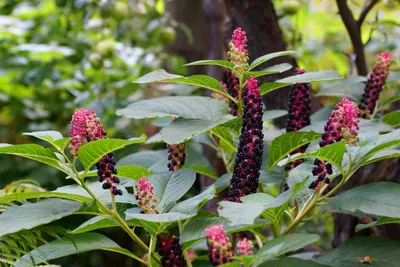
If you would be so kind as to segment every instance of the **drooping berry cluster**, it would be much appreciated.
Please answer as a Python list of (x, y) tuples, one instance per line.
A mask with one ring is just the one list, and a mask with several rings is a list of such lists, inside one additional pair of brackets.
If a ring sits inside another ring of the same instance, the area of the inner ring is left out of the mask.
[(392, 62), (392, 57), (391, 53), (385, 52), (378, 55), (376, 64), (372, 71), (369, 75), (368, 79), (363, 96), (359, 105), (360, 117), (370, 119), (375, 110), (376, 104), (379, 98), (380, 93), (385, 85), (386, 80), (389, 73), (389, 67)]
[(260, 94), (260, 90), (255, 79), (250, 76), (247, 81), (246, 85), (243, 89), (243, 120), (237, 155), (231, 180), (231, 186), (228, 191), (228, 201), (240, 202), (240, 197), (253, 193), (257, 191), (263, 152), (262, 113), (262, 100)]
[(239, 240), (237, 244), (237, 252), (240, 254), (246, 255), (250, 255), (253, 254), (253, 249), (254, 247), (251, 241), (252, 240), (246, 239), (248, 238), (244, 238), (240, 240)]
[(185, 144), (181, 143), (182, 144), (172, 144), (168, 145), (168, 159), (170, 162), (168, 163), (168, 167), (170, 171), (177, 171), (181, 169), (185, 162), (186, 157), (185, 148)]
[[(85, 142), (89, 142), (101, 139), (107, 135), (103, 125), (93, 110), (85, 109), (82, 108), (75, 111), (72, 117), (70, 128), (70, 136), (72, 139), (69, 144), (69, 148), (71, 149), (71, 154), (77, 157), (78, 155), (78, 150)], [(109, 189), (112, 194), (117, 195), (122, 195), (122, 191), (113, 184), (119, 183), (119, 178), (113, 175), (118, 173), (117, 172), (115, 165), (114, 153), (109, 153), (102, 158), (96, 165), (98, 176), (100, 182), (106, 182), (102, 185), (105, 190)]]
[(115, 165), (116, 164), (113, 153), (108, 153), (96, 164), (97, 172), (98, 172), (99, 182), (101, 182), (105, 181), (102, 186), (104, 190), (109, 189), (110, 189), (113, 194), (116, 195), (122, 195), (122, 191), (112, 184), (115, 184), (120, 182), (120, 181), (118, 177), (114, 176), (117, 172)]
[[(288, 112), (288, 116), (286, 128), (286, 132), (295, 132), (301, 129), (306, 126), (310, 125), (311, 103), (311, 95), (310, 97), (311, 87), (307, 82), (302, 84), (294, 84), (289, 94)], [(289, 163), (286, 167), (287, 170), (290, 170), (294, 168), (304, 162), (304, 159), (300, 159)], [(306, 145), (299, 148), (291, 154), (300, 153), (304, 153), (308, 146)], [(300, 69), (296, 69), (296, 71), (299, 75), (305, 73), (305, 71)]]
[(223, 264), (228, 263), (233, 261), (233, 249), (231, 244), (223, 229), (223, 225), (215, 225), (206, 228), (206, 236), (208, 249), (208, 253), (210, 261), (212, 266), (218, 266)]
[[(186, 156), (185, 149), (185, 145), (186, 144), (183, 143), (179, 144), (169, 144), (167, 145), (168, 149), (168, 161), (169, 159), (168, 167), (170, 171), (176, 171), (180, 170), (185, 163)], [(174, 116), (171, 120), (172, 124), (176, 119)]]
[(182, 253), (182, 249), (179, 243), (179, 238), (174, 235), (170, 232), (166, 233), (161, 233), (157, 235), (157, 243), (158, 253), (162, 256), (161, 263), (163, 267), (183, 267), (187, 266), (184, 258)]
[[(350, 145), (355, 145), (358, 140), (359, 121), (358, 117), (359, 113), (357, 106), (351, 101), (345, 98), (343, 98), (341, 102), (336, 105), (336, 109), (332, 111), (327, 123), (324, 128), (324, 132), (321, 137), (322, 139), (319, 144), (321, 147), (341, 141), (342, 141)], [(332, 165), (324, 161), (316, 159), (314, 163), (315, 165), (312, 171), (313, 175), (318, 178), (310, 184), (309, 188), (314, 189), (322, 182), (329, 184), (330, 180), (326, 176), (332, 174)]]
[(136, 190), (136, 200), (138, 200), (138, 206), (141, 210), (141, 213), (146, 214), (159, 214), (159, 212), (156, 207), (157, 200), (154, 194), (153, 187), (153, 186), (147, 179), (147, 178), (143, 176), (143, 177), (139, 178), (135, 186)]

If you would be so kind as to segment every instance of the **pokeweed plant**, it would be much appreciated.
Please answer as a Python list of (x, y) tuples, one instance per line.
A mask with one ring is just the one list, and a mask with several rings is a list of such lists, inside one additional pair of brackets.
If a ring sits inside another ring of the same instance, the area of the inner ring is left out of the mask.
[[(117, 115), (132, 119), (154, 118), (154, 124), (163, 125), (154, 142), (166, 143), (167, 150), (141, 151), (120, 159), (116, 151), (130, 145), (147, 142), (144, 135), (126, 140), (110, 138), (99, 117), (90, 109), (78, 109), (72, 116), (69, 138), (58, 132), (48, 131), (25, 133), (48, 143), (50, 147), (34, 144), (0, 145), (0, 153), (19, 156), (35, 160), (63, 172), (75, 184), (48, 191), (36, 185), (29, 190), (2, 190), (0, 196), (0, 262), (14, 266), (36, 266), (64, 256), (95, 250), (111, 251), (129, 257), (146, 266), (270, 266), (344, 266), (342, 259), (370, 256), (375, 261), (388, 256), (399, 243), (371, 237), (360, 240), (351, 240), (340, 248), (321, 257), (305, 260), (284, 257), (319, 240), (319, 235), (304, 232), (302, 224), (326, 212), (344, 212), (357, 215), (366, 214), (374, 219), (370, 225), (358, 225), (357, 230), (376, 225), (400, 221), (399, 184), (384, 182), (366, 185), (335, 195), (342, 186), (362, 167), (380, 160), (399, 156), (400, 135), (397, 127), (400, 123), (400, 116), (398, 111), (381, 116), (377, 101), (387, 79), (391, 57), (389, 53), (379, 54), (377, 63), (369, 77), (360, 105), (344, 97), (334, 108), (325, 108), (310, 116), (311, 88), (309, 83), (341, 79), (340, 75), (331, 70), (308, 72), (297, 70), (295, 75), (269, 83), (259, 84), (257, 77), (290, 70), (292, 66), (285, 64), (259, 69), (262, 64), (276, 57), (294, 55), (295, 51), (282, 51), (259, 57), (250, 63), (245, 32), (239, 28), (234, 31), (227, 60), (206, 60), (194, 62), (186, 65), (216, 65), (227, 69), (225, 83), (204, 75), (184, 77), (159, 70), (136, 79), (135, 83), (172, 83), (193, 85), (214, 91), (213, 97), (191, 96), (168, 96), (137, 101), (122, 109), (115, 111)], [(263, 109), (262, 95), (286, 86), (293, 86), (289, 96), (289, 111), (269, 110), (267, 102)], [(135, 250), (120, 247), (117, 243), (97, 231), (113, 227), (121, 227), (137, 246)], [(223, 176), (217, 177), (208, 161), (201, 153), (201, 144), (214, 149), (223, 162), (226, 172)], [(287, 125), (276, 138), (270, 138), (271, 131), (264, 122), (288, 114)], [(66, 229), (56, 224), (63, 217), (87, 215), (92, 217), (74, 229)], [(193, 196), (196, 174), (203, 174), (215, 179), (215, 183)], [(218, 196), (222, 198), (218, 205), (218, 215), (202, 210), (205, 203)], [(376, 247), (378, 243), (388, 249), (383, 256)], [(287, 184), (280, 194), (278, 189), (285, 180)], [(139, 235), (137, 228), (143, 228), (146, 235)], [(344, 81), (334, 83), (339, 88), (344, 85)], [(228, 188), (226, 199), (220, 193)]]

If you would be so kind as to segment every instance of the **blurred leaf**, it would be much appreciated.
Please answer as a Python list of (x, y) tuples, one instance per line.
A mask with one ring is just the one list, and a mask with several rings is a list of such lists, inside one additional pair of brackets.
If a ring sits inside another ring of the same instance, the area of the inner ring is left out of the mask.
[(260, 87), (260, 94), (263, 95), (265, 94), (273, 91), (284, 87), (287, 86), (291, 85), (291, 83), (287, 83), (273, 82), (269, 82), (267, 83), (263, 83)]
[(276, 82), (279, 83), (288, 83), (292, 84), (301, 83), (307, 83), (319, 81), (332, 80), (342, 79), (343, 77), (335, 71), (331, 70), (327, 70), (323, 71), (308, 72), (301, 74), (292, 76), (277, 80)]
[(201, 60), (193, 62), (183, 65), (185, 66), (189, 66), (206, 65), (214, 65), (219, 66), (233, 70), (234, 70), (235, 66), (235, 64), (229, 61), (225, 60)]
[(283, 258), (281, 259), (273, 260), (265, 262), (259, 265), (261, 267), (330, 267), (327, 265), (323, 265), (310, 260), (305, 260), (294, 258)]
[(287, 63), (283, 63), (281, 64), (277, 64), (260, 71), (249, 71), (244, 73), (244, 74), (246, 77), (251, 76), (255, 78), (271, 74), (281, 73), (288, 70), (292, 68), (292, 65), (291, 65)]
[(323, 88), (318, 92), (316, 96), (330, 96), (343, 97), (348, 98), (352, 100), (358, 101), (361, 97), (364, 92), (365, 87), (366, 77), (360, 76), (353, 76), (348, 78), (347, 78), (338, 82), (331, 83), (328, 85), (323, 86)]
[(383, 123), (390, 125), (394, 127), (396, 127), (400, 125), (400, 111), (395, 111), (385, 115), (383, 118)]
[(294, 55), (296, 54), (296, 51), (279, 51), (281, 52), (276, 52), (264, 55), (255, 59), (250, 65), (248, 70), (250, 71), (254, 68), (263, 63), (274, 58), (283, 56)]
[(54, 198), (67, 199), (76, 201), (81, 202), (88, 202), (93, 200), (92, 198), (88, 198), (83, 196), (71, 194), (55, 192), (23, 192), (19, 193), (14, 193), (3, 196), (0, 196), (0, 203), (6, 203), (13, 202), (30, 199), (49, 198)]

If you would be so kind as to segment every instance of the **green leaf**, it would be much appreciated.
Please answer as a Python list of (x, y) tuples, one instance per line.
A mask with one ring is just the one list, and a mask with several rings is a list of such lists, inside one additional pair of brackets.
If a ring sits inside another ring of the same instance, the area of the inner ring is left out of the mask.
[(128, 118), (141, 119), (146, 118), (169, 117), (182, 117), (186, 119), (200, 119), (214, 121), (221, 119), (228, 112), (228, 107), (226, 103), (222, 101), (208, 97), (196, 96), (167, 96), (169, 97), (164, 97), (142, 100), (140, 100), (129, 105), (125, 108), (117, 110), (115, 114)]
[(14, 155), (30, 159), (46, 164), (55, 168), (67, 174), (68, 175), (72, 175), (70, 169), (64, 162), (60, 161), (54, 153), (50, 148), (45, 148), (42, 146), (34, 144), (14, 145), (4, 144), (0, 144), (0, 154), (5, 154)]
[(263, 83), (260, 87), (260, 94), (263, 95), (273, 91), (284, 87), (287, 86), (291, 85), (291, 83), (285, 83), (273, 82), (269, 82), (267, 83)]
[(164, 231), (172, 224), (178, 221), (185, 220), (194, 216), (192, 215), (179, 213), (175, 212), (156, 214), (150, 214), (132, 213), (127, 210), (126, 215), (128, 222), (132, 222), (136, 223), (136, 225), (144, 227), (153, 236)]
[(400, 71), (396, 71), (398, 72), (390, 72), (386, 81), (388, 83), (396, 81), (400, 81)]
[(380, 218), (376, 221), (366, 224), (358, 224), (355, 229), (356, 232), (358, 232), (371, 227), (387, 224), (396, 223), (400, 223), (400, 218), (393, 218), (387, 217), (383, 217), (381, 218)]
[(50, 143), (50, 144), (54, 144), (54, 141), (64, 138), (60, 132), (56, 131), (36, 131), (38, 132), (33, 132), (23, 133), (23, 135), (32, 136)]
[(70, 142), (72, 139), (72, 137), (67, 137), (65, 138), (64, 138), (54, 141), (54, 144), (53, 145), (60, 151), (64, 151), (64, 150)]
[(193, 197), (183, 201), (179, 203), (171, 208), (170, 212), (176, 212), (186, 214), (195, 215), (197, 212), (199, 208), (200, 208), (207, 202), (215, 197), (215, 187), (216, 186), (212, 185), (199, 194)]
[(238, 117), (233, 119), (232, 119), (221, 125), (223, 127), (230, 130), (233, 133), (238, 136), (240, 135), (240, 131), (242, 127), (242, 122), (243, 118), (242, 117)]
[(24, 192), (20, 193), (15, 193), (3, 196), (0, 196), (0, 203), (6, 203), (25, 200), (29, 199), (48, 198), (58, 198), (74, 200), (82, 203), (92, 201), (92, 200), (93, 199), (78, 195), (70, 194), (55, 192)]
[(331, 70), (327, 70), (323, 71), (307, 72), (305, 73), (296, 75), (284, 78), (276, 81), (278, 83), (288, 83), (292, 84), (301, 83), (308, 83), (312, 82), (321, 81), (333, 80), (342, 79), (343, 77), (335, 71)]
[(284, 116), (288, 114), (288, 111), (286, 110), (265, 110), (263, 116), (263, 121), (265, 121), (275, 119)]
[(217, 80), (211, 77), (204, 75), (194, 75), (187, 77), (167, 73), (165, 70), (158, 70), (149, 73), (135, 80), (134, 83), (150, 83), (152, 82), (171, 83), (185, 84), (197, 86), (204, 88), (210, 89), (231, 98), (231, 96), (225, 91)]
[(271, 74), (281, 73), (288, 70), (292, 68), (292, 65), (291, 65), (287, 63), (283, 63), (281, 64), (277, 64), (260, 71), (251, 71), (243, 73), (248, 77), (251, 76), (255, 78)]
[(223, 126), (219, 126), (217, 127), (216, 127), (211, 130), (211, 133), (218, 137), (220, 142), (221, 147), (222, 147), (227, 151), (225, 152), (230, 153), (237, 152), (237, 145), (236, 145), (230, 132), (229, 129)]
[(383, 123), (390, 125), (394, 127), (396, 127), (400, 125), (400, 111), (395, 111), (385, 115), (383, 118)]
[(257, 257), (255, 261), (253, 266), (259, 266), (263, 262), (270, 259), (283, 255), (291, 251), (297, 250), (315, 242), (321, 238), (317, 235), (313, 234), (305, 234), (295, 233), (290, 235), (278, 237), (266, 243), (256, 254)]
[(219, 216), (225, 218), (229, 221), (231, 225), (252, 224), (254, 223), (254, 220), (267, 208), (263, 205), (248, 204), (226, 201), (219, 202), (218, 210)]
[(79, 234), (87, 232), (90, 232), (98, 229), (102, 229), (107, 228), (120, 226), (112, 219), (103, 217), (104, 216), (95, 216), (88, 220), (83, 223), (73, 230), (68, 233), (75, 234)]
[[(140, 151), (126, 156), (120, 159), (117, 163), (117, 170), (120, 166), (124, 166), (135, 165), (142, 166), (149, 170), (152, 170), (152, 166), (161, 160), (166, 159), (167, 159), (168, 153), (168, 152), (165, 148), (164, 150), (150, 150)], [(167, 167), (166, 165), (166, 170), (164, 171), (167, 171)]]
[(362, 213), (395, 218), (400, 218), (400, 202), (397, 200), (400, 193), (400, 184), (388, 182), (380, 182), (360, 186), (344, 192), (332, 198), (327, 199), (329, 208), (333, 210), (344, 212), (352, 212), (361, 211)]
[(274, 139), (271, 144), (270, 149), (270, 162), (269, 171), (281, 160), (287, 156), (293, 151), (300, 147), (313, 141), (321, 138), (321, 135), (319, 133), (309, 132), (291, 132), (282, 135)]
[(37, 226), (51, 222), (72, 214), (82, 207), (82, 203), (65, 199), (58, 199), (46, 199), (36, 203), (27, 203), (20, 206), (12, 206), (0, 215), (0, 221), (2, 222), (0, 225), (0, 236), (21, 231), (19, 230), (31, 229)]
[(128, 140), (118, 139), (102, 139), (94, 141), (87, 143), (80, 147), (78, 151), (79, 155), (79, 159), (81, 162), (85, 170), (89, 170), (93, 165), (100, 161), (101, 158), (108, 153), (124, 148), (126, 146), (133, 144), (142, 143), (146, 141), (146, 137), (147, 136), (143, 135), (137, 138), (132, 138)]
[(101, 250), (115, 252), (137, 259), (139, 258), (127, 250), (121, 247), (116, 243), (107, 237), (97, 233), (87, 233), (83, 234), (66, 237), (61, 238), (41, 246), (37, 249), (24, 256), (18, 261), (17, 261), (15, 266), (18, 267), (32, 266), (32, 260), (35, 265), (70, 255), (78, 254), (94, 250)]
[(235, 66), (235, 64), (227, 60), (199, 60), (201, 61), (197, 61), (186, 64), (183, 66), (190, 66), (207, 65), (212, 65), (221, 66), (229, 69), (234, 70)]
[(372, 261), (372, 266), (381, 267), (396, 267), (400, 266), (400, 244), (399, 242), (379, 237), (354, 237), (344, 243), (332, 251), (314, 260), (319, 263), (334, 267), (358, 267), (364, 265), (359, 263), (359, 259), (362, 259), (367, 256), (371, 257)]
[[(148, 171), (145, 167), (139, 166), (118, 166), (117, 168), (118, 174), (117, 176), (122, 178), (126, 178), (132, 180), (138, 180), (141, 176), (146, 176), (153, 173), (153, 171)], [(98, 177), (97, 170), (93, 170), (88, 172), (87, 172), (85, 177)], [(79, 173), (84, 173), (84, 171), (83, 171)]]
[(292, 51), (288, 50), (290, 51), (284, 51), (276, 52), (264, 55), (260, 57), (259, 57), (252, 62), (249, 67), (249, 71), (261, 64), (265, 62), (274, 58), (283, 56), (294, 55), (296, 54), (296, 51)]
[(282, 258), (284, 259), (273, 260), (265, 262), (259, 265), (261, 267), (330, 267), (327, 265), (323, 265), (310, 260), (306, 260), (294, 258)]
[(196, 173), (191, 169), (182, 169), (176, 172), (173, 172), (166, 186), (162, 197), (160, 201), (159, 208), (162, 211), (168, 210), (171, 206), (183, 196), (185, 195), (187, 191), (191, 188), (194, 183), (196, 179)]
[(178, 118), (175, 122), (170, 125), (163, 128), (160, 133), (163, 140), (168, 144), (176, 144), (183, 143), (196, 136), (207, 131), (212, 129), (226, 122), (229, 118), (225, 118), (218, 121), (214, 121), (199, 119), (188, 119)]
[(265, 221), (256, 221), (255, 224), (247, 225), (236, 225), (232, 226), (226, 219), (219, 217), (196, 217), (191, 219), (189, 223), (185, 226), (180, 236), (180, 242), (184, 248), (190, 247), (196, 243), (198, 243), (201, 239), (205, 238), (206, 234), (205, 229), (210, 226), (217, 224), (223, 224), (224, 232), (229, 233), (238, 232), (252, 229), (257, 228), (264, 225)]
[(363, 76), (353, 76), (337, 82), (327, 84), (324, 87), (322, 83), (322, 89), (315, 96), (328, 96), (343, 97), (358, 101), (361, 97), (364, 92), (365, 87), (365, 83), (367, 78)]

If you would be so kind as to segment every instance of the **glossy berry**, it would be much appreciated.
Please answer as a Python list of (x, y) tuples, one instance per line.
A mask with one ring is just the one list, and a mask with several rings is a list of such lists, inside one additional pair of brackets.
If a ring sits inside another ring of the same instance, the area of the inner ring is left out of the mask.
[(159, 253), (161, 257), (161, 263), (163, 267), (183, 267), (187, 266), (184, 257), (183, 257), (181, 245), (179, 243), (179, 238), (174, 235), (170, 232), (166, 233), (161, 233), (157, 235), (157, 241), (156, 245)]
[(212, 266), (218, 266), (223, 264), (228, 263), (233, 261), (233, 249), (231, 244), (223, 229), (223, 225), (213, 225), (215, 226), (210, 226), (206, 228), (206, 235), (208, 251), (210, 262)]
[(168, 161), (169, 159), (168, 167), (170, 171), (176, 171), (180, 169), (184, 165), (186, 156), (185, 149), (185, 144), (181, 143), (183, 144), (172, 144), (168, 145)]
[[(231, 70), (229, 70), (226, 72), (226, 76), (225, 78), (228, 92), (234, 99), (238, 100), (239, 98), (239, 83), (238, 78), (236, 78), (233, 74)], [(237, 104), (232, 101), (229, 101), (230, 111), (230, 113), (234, 116), (239, 116), (239, 108)]]
[(97, 172), (99, 180), (99, 182), (106, 182), (104, 183), (103, 184), (103, 189), (110, 189), (111, 192), (115, 195), (122, 195), (122, 191), (114, 186), (114, 184), (118, 184), (120, 182), (119, 178), (114, 175), (117, 174), (117, 170), (115, 166), (116, 163), (114, 158), (114, 154), (112, 153), (108, 153), (96, 164)]
[(379, 98), (380, 93), (385, 85), (389, 72), (389, 67), (392, 62), (392, 57), (391, 53), (385, 52), (378, 55), (376, 64), (373, 69), (371, 73), (369, 74), (367, 83), (359, 107), (360, 113), (360, 117), (370, 119), (375, 110), (376, 104)]
[(136, 192), (136, 200), (138, 200), (138, 206), (141, 210), (141, 213), (148, 214), (159, 214), (159, 212), (157, 208), (156, 209), (157, 200), (155, 196), (154, 197), (153, 185), (148, 181), (146, 177), (142, 176), (137, 182), (135, 186)]
[[(321, 147), (341, 141), (342, 141), (349, 145), (356, 145), (358, 139), (359, 121), (358, 117), (359, 113), (357, 106), (351, 101), (345, 98), (343, 98), (341, 102), (336, 105), (336, 109), (332, 111), (327, 123), (324, 128), (324, 132), (321, 137), (322, 139), (319, 144)], [(313, 168), (312, 173), (317, 178), (309, 186), (310, 189), (315, 189), (321, 183), (329, 184), (331, 180), (325, 176), (332, 174), (332, 165), (322, 160), (315, 159), (314, 163), (315, 167)]]
[(260, 90), (255, 79), (253, 77), (249, 77), (243, 90), (243, 120), (241, 134), (239, 141), (238, 151), (236, 157), (233, 174), (230, 182), (231, 186), (228, 191), (228, 201), (240, 202), (240, 197), (257, 192), (263, 152), (262, 113), (262, 102), (260, 94)]
[[(295, 132), (309, 125), (310, 125), (311, 103), (311, 95), (310, 97), (311, 87), (307, 82), (302, 84), (297, 84), (293, 85), (289, 94), (288, 113), (288, 117), (286, 127), (286, 132)], [(304, 162), (304, 159), (300, 159), (289, 163), (286, 167), (287, 170), (290, 170), (294, 168)], [(307, 150), (307, 145), (306, 145), (299, 148), (291, 154), (303, 153)], [(300, 69), (296, 69), (297, 74), (302, 74), (306, 72)]]

